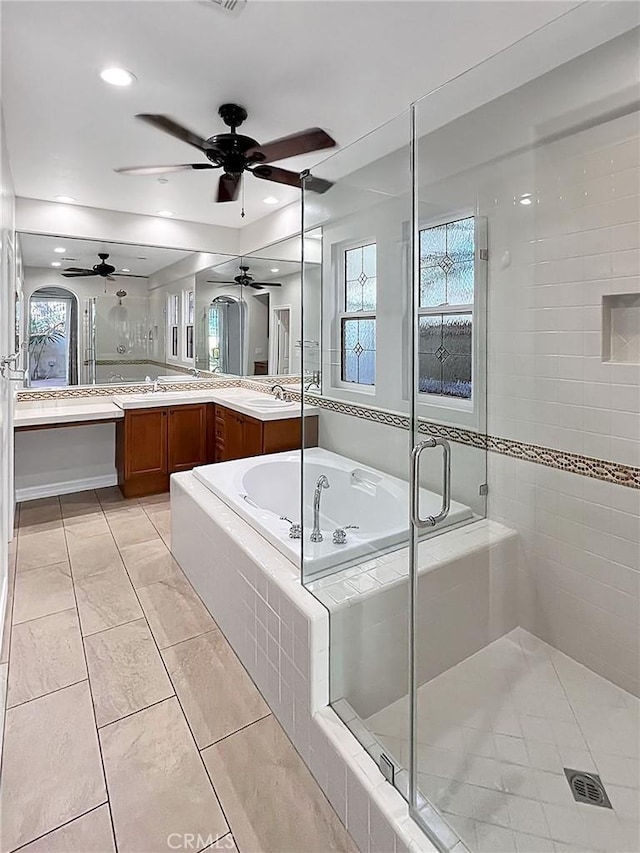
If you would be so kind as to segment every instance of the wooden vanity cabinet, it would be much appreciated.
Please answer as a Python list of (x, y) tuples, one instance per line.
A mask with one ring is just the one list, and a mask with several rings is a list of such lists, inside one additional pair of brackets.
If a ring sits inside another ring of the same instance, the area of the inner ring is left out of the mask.
[(292, 418), (264, 422), (213, 403), (202, 403), (159, 408), (126, 409), (116, 426), (116, 462), (119, 486), (125, 497), (139, 497), (168, 491), (170, 474), (214, 462), (219, 462), (300, 448), (302, 422), (304, 421), (306, 433), (306, 446), (317, 446), (318, 417)]
[(125, 497), (137, 497), (168, 491), (170, 473), (187, 470), (214, 460), (208, 456), (207, 427), (208, 403), (169, 407), (137, 409), (127, 409), (116, 427), (116, 463), (119, 485)]
[(317, 416), (309, 417), (302, 419), (298, 417), (271, 421), (260, 421), (216, 404), (215, 411), (215, 461), (219, 462), (296, 449), (300, 449), (302, 437), (301, 428), (304, 420), (306, 432), (306, 446), (317, 446), (318, 428)]

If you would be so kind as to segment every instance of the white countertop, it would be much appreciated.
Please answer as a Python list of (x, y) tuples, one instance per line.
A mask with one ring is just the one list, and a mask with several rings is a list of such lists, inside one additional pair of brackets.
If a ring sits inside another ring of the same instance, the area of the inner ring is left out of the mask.
[[(158, 391), (149, 393), (114, 396), (113, 403), (123, 409), (148, 408), (162, 407), (212, 402), (246, 415), (257, 420), (268, 421), (296, 418), (301, 416), (300, 404), (296, 402), (288, 403), (276, 400), (272, 394), (253, 391), (243, 388), (231, 388), (173, 392)], [(305, 416), (318, 414), (318, 408), (304, 405)]]
[(83, 421), (99, 421), (116, 419), (124, 416), (123, 410), (109, 401), (102, 401), (90, 400), (84, 403), (80, 400), (64, 401), (47, 400), (40, 402), (30, 402), (26, 404), (17, 403), (14, 412), (14, 427), (35, 426), (51, 424), (64, 424)]

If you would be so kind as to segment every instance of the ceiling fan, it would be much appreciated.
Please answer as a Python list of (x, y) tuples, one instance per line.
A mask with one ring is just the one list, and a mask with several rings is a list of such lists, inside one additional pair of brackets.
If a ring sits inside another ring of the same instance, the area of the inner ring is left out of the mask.
[(255, 281), (253, 277), (249, 275), (249, 267), (244, 265), (240, 265), (239, 268), (241, 272), (239, 275), (234, 277), (233, 281), (217, 281), (211, 280), (206, 282), (209, 283), (224, 285), (239, 285), (243, 287), (250, 287), (254, 289), (260, 290), (266, 287), (280, 287), (283, 285), (278, 282), (261, 282)]
[(121, 273), (116, 272), (116, 267), (106, 262), (109, 257), (109, 253), (97, 253), (101, 263), (94, 265), (92, 269), (69, 267), (60, 274), (64, 277), (74, 278), (76, 277), (99, 276), (107, 280), (112, 281), (116, 280), (114, 276), (131, 277), (144, 277), (133, 274)]
[[(167, 116), (155, 114), (138, 114), (137, 118), (194, 147), (203, 153), (210, 162), (203, 162), (170, 166), (147, 166), (115, 169), (119, 173), (137, 175), (151, 175), (190, 170), (224, 169), (218, 184), (216, 202), (230, 202), (236, 200), (240, 187), (242, 173), (248, 171), (258, 178), (301, 188), (302, 184), (299, 173), (266, 164), (315, 151), (336, 146), (336, 141), (318, 126), (261, 144), (252, 138), (235, 132), (247, 117), (247, 111), (237, 104), (223, 104), (217, 112), (231, 131), (214, 135), (206, 139), (191, 131)], [(311, 176), (304, 181), (304, 188), (319, 193), (325, 193), (332, 185), (330, 181)]]

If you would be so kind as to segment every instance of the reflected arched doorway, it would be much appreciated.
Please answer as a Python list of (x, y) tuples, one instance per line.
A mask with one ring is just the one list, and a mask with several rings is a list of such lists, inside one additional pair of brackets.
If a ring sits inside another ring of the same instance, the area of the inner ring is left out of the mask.
[(242, 375), (245, 358), (244, 348), (246, 303), (234, 296), (222, 295), (213, 299), (208, 309), (207, 322), (209, 371), (238, 375)]
[(33, 387), (58, 387), (78, 384), (78, 301), (74, 293), (62, 287), (51, 286), (39, 288), (31, 294), (29, 301), (29, 352), (28, 383)]

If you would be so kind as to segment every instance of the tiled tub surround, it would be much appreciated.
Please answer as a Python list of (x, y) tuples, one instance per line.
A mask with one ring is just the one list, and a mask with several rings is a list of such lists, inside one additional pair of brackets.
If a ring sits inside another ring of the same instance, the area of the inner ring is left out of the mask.
[[(329, 619), (327, 609), (302, 586), (294, 565), (189, 473), (173, 475), (171, 481), (172, 549), (176, 558), (254, 680), (270, 706), (363, 853), (435, 850), (408, 814), (407, 802), (388, 784), (364, 749), (329, 707), (328, 662)], [(452, 846), (459, 842), (452, 832), (447, 839)]]
[[(498, 523), (482, 520), (420, 543), (418, 547), (419, 568), (417, 602), (419, 649), (417, 659), (418, 685), (427, 682), (517, 626), (517, 599), (518, 549), (517, 534)], [(409, 557), (407, 547), (311, 583), (307, 586), (329, 611), (331, 636), (330, 661), (332, 702), (344, 698), (362, 721), (406, 695), (409, 681), (408, 666), (408, 575)]]

